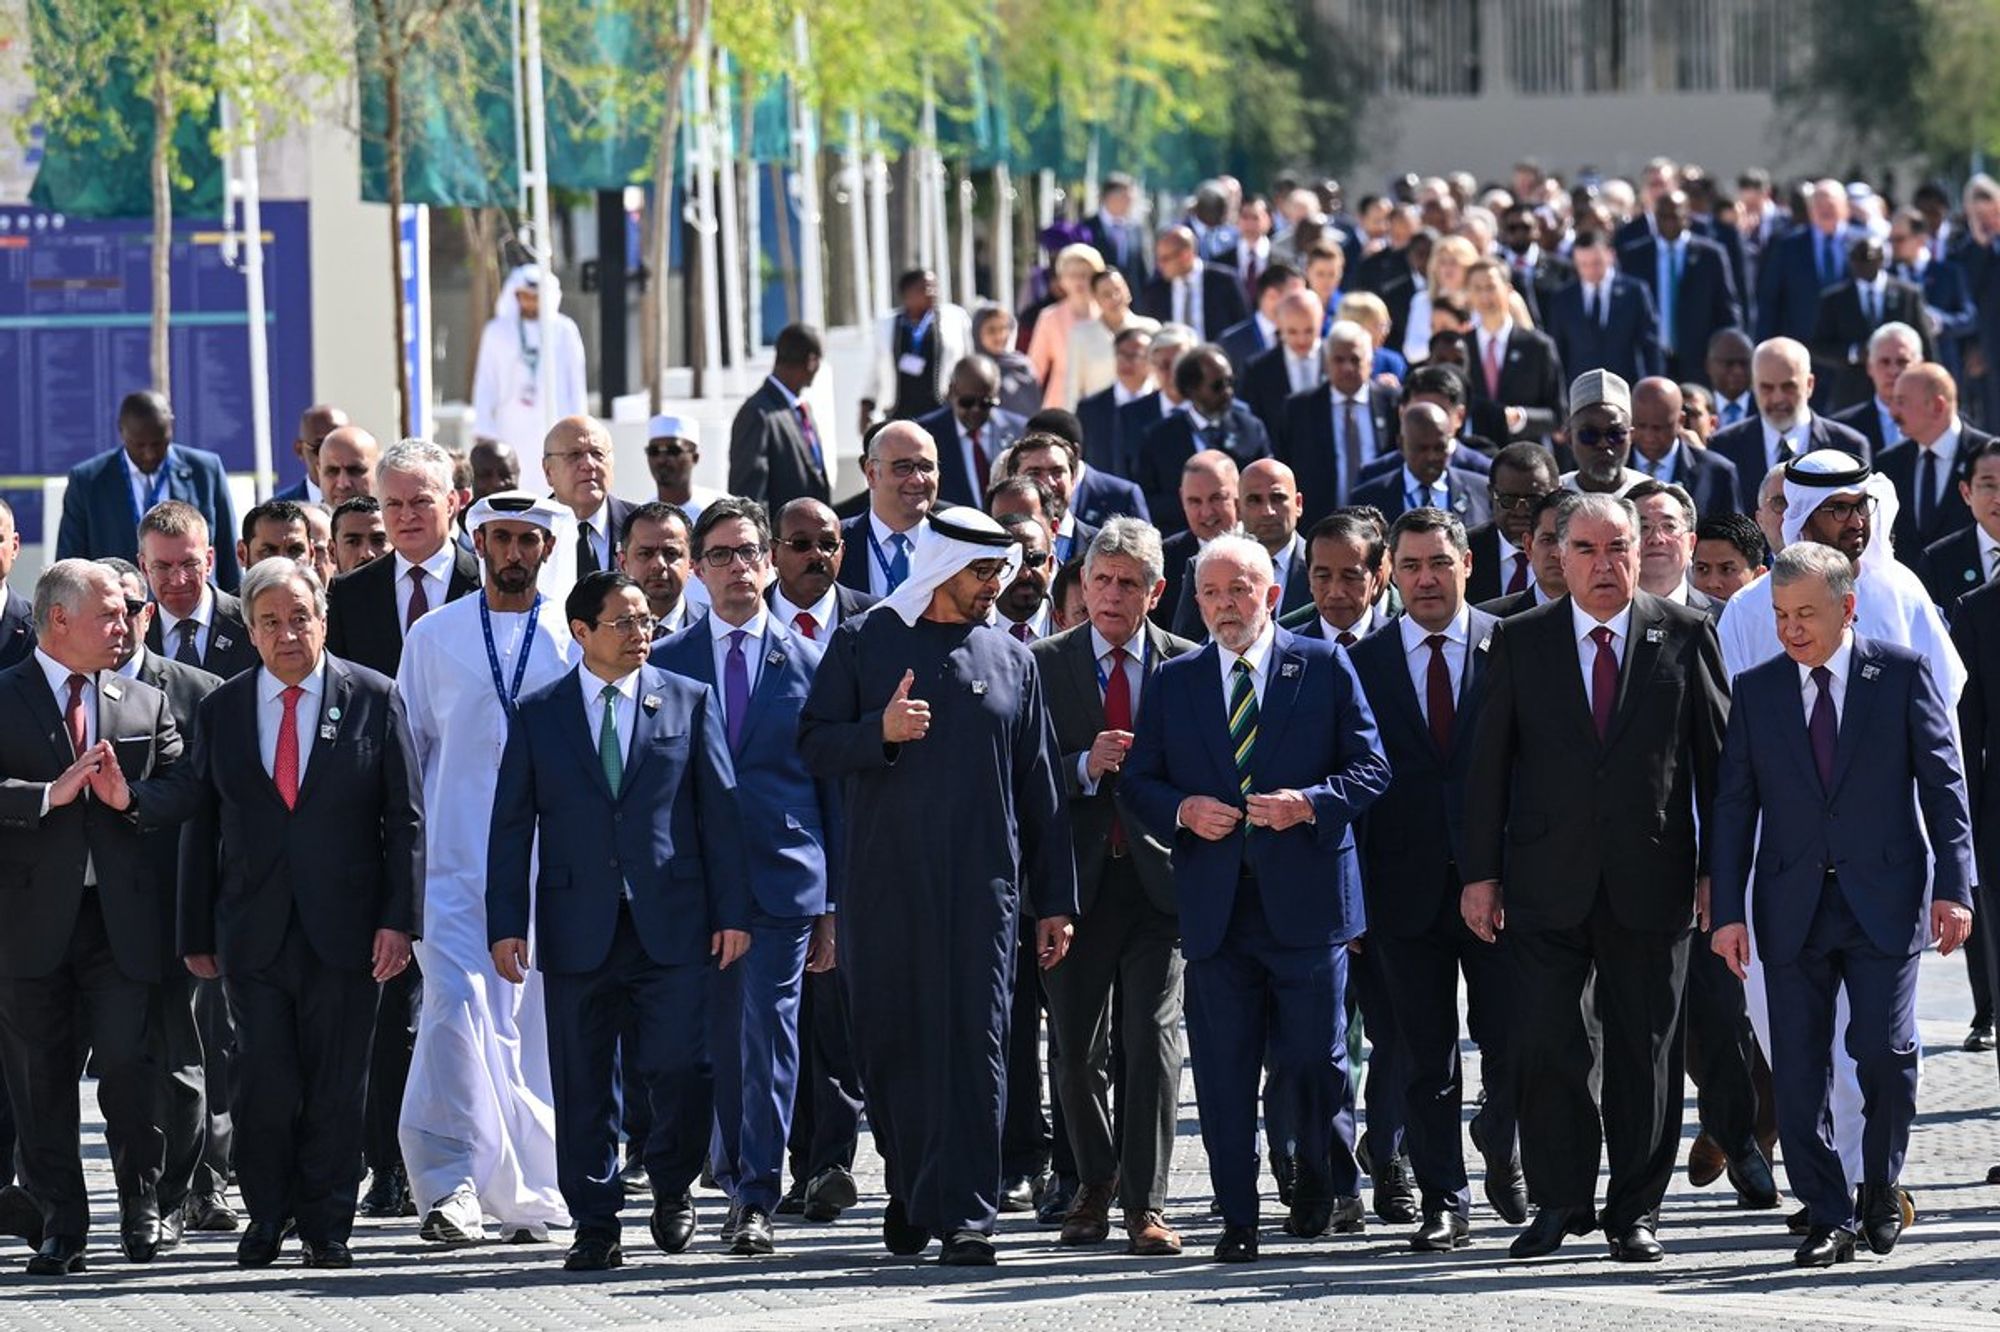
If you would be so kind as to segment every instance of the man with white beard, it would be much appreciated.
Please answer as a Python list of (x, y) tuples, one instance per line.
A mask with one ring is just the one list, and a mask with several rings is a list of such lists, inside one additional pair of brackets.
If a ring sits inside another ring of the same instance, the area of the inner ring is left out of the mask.
[[(1866, 638), (1908, 647), (1926, 656), (1939, 693), (1954, 710), (1968, 676), (1942, 619), (1917, 575), (1894, 557), (1890, 537), (1899, 510), (1892, 481), (1846, 452), (1822, 448), (1791, 461), (1784, 470), (1783, 544), (1809, 539), (1840, 549), (1855, 565), (1855, 631)], [(1743, 588), (1727, 604), (1717, 628), (1726, 665), (1732, 677), (1784, 651), (1777, 635), (1770, 575), (1766, 574)], [(1836, 1012), (1832, 1113), (1835, 1142), (1851, 1186), (1861, 1182), (1864, 1111), (1856, 1065), (1846, 1046), (1847, 1000), (1843, 991)], [(1753, 952), (1745, 987), (1749, 1010), (1761, 1045), (1769, 1055), (1771, 1026), (1760, 957), (1757, 953)], [(1905, 1199), (1905, 1224), (1914, 1214)]]
[(553, 552), (560, 506), (520, 490), (491, 494), (474, 506), (467, 521), (485, 572), (482, 595), (463, 597), (421, 619), (409, 630), (397, 679), (421, 764), (424, 789), (427, 879), (419, 956), (426, 983), (398, 1135), (425, 1239), (449, 1245), (485, 1239), (484, 1215), (495, 1217), (506, 1242), (537, 1242), (570, 1220), (557, 1185), (553, 1100), (538, 970), (520, 986), (501, 983), (487, 946), (485, 903), (488, 815), (515, 699), (565, 675), (577, 656), (560, 601), (537, 592), (537, 576)]

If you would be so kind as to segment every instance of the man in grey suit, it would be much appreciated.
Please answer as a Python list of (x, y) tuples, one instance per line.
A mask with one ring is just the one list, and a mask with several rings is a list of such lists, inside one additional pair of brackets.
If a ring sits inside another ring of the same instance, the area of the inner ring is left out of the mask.
[[(1182, 963), (1169, 848), (1147, 833), (1119, 799), (1119, 774), (1132, 742), (1137, 712), (1161, 663), (1197, 647), (1150, 624), (1146, 618), (1165, 587), (1160, 537), (1149, 525), (1131, 517), (1112, 518), (1092, 541), (1085, 556), (1084, 598), (1090, 622), (1033, 644), (1057, 738), (1077, 865), (1080, 903), (1087, 914), (1065, 965), (1042, 974), (1055, 1031), (1055, 1077), (1082, 1185), (1062, 1225), (1065, 1245), (1097, 1244), (1109, 1236), (1109, 1207), (1121, 1194), (1129, 1253), (1154, 1256), (1179, 1254), (1181, 1242), (1163, 1216), (1174, 1137), (1182, 1053), (1180, 1030)], [(1110, 1055), (1114, 1039), (1122, 1048), (1121, 1145), (1110, 1115)], [(1112, 995), (1121, 985), (1123, 1023), (1114, 1035)]]

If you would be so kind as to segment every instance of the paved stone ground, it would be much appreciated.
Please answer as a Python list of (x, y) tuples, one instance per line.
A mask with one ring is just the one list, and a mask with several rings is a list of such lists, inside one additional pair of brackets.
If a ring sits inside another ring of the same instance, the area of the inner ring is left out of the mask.
[(1795, 1273), (1781, 1213), (1738, 1213), (1718, 1190), (1692, 1191), (1680, 1174), (1663, 1213), (1667, 1262), (1638, 1270), (1611, 1264), (1596, 1240), (1573, 1240), (1557, 1258), (1522, 1265), (1503, 1258), (1511, 1230), (1478, 1205), (1473, 1247), (1448, 1257), (1405, 1252), (1401, 1230), (1372, 1222), (1367, 1235), (1298, 1242), (1266, 1229), (1261, 1264), (1224, 1268), (1205, 1260), (1217, 1226), (1203, 1215), (1208, 1193), (1191, 1098), (1184, 1100), (1173, 1209), (1190, 1251), (1180, 1260), (1132, 1260), (1110, 1244), (1094, 1251), (1062, 1250), (1027, 1218), (1003, 1218), (998, 1269), (971, 1274), (890, 1256), (879, 1246), (880, 1162), (863, 1160), (863, 1203), (834, 1226), (781, 1228), (779, 1257), (762, 1261), (729, 1258), (712, 1235), (722, 1207), (704, 1196), (704, 1234), (690, 1253), (670, 1259), (650, 1247), (642, 1211), (627, 1212), (627, 1268), (599, 1278), (561, 1272), (562, 1245), (444, 1251), (418, 1240), (413, 1222), (359, 1222), (352, 1272), (305, 1272), (292, 1249), (274, 1268), (246, 1273), (233, 1266), (234, 1236), (192, 1236), (182, 1251), (146, 1269), (124, 1263), (115, 1253), (115, 1196), (96, 1129), (87, 1138), (98, 1229), (90, 1274), (51, 1284), (17, 1275), (25, 1252), (14, 1247), (0, 1276), (0, 1329), (329, 1332), (460, 1332), (682, 1328), (753, 1332), (891, 1327), (1138, 1329), (1370, 1328), (1697, 1329), (1895, 1328), (2000, 1330), (2000, 1190), (1982, 1182), (2000, 1153), (1994, 1056), (1958, 1052), (1970, 1008), (1961, 960), (1931, 957), (1925, 961), (1919, 1008), (1927, 1050), (1922, 1106), (1905, 1181), (1916, 1193), (1923, 1218), (1888, 1259), (1868, 1255), (1827, 1275)]

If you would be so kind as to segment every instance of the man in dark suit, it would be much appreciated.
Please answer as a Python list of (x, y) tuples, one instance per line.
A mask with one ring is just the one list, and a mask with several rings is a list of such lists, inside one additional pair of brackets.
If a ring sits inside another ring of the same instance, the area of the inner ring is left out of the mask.
[(1719, 330), (1711, 337), (1704, 362), (1703, 383), (1712, 395), (1714, 424), (1709, 435), (1757, 415), (1757, 406), (1753, 386), (1753, 367), (1754, 345), (1746, 332), (1738, 327)]
[[(21, 539), (12, 507), (0, 498), (0, 671), (12, 666), (31, 655), (35, 644), (31, 602), (8, 586), (7, 581), (21, 550)], [(0, 1148), (4, 1148), (4, 1135), (0, 1135)]]
[[(1560, 521), (1567, 597), (1499, 625), (1466, 784), (1463, 913), (1474, 933), (1490, 943), (1505, 929), (1517, 969), (1515, 1024), (1522, 1157), (1539, 1214), (1509, 1250), (1516, 1257), (1543, 1256), (1601, 1224), (1618, 1261), (1658, 1261), (1655, 1217), (1677, 1157), (1682, 1089), (1679, 1020), (1691, 921), (1707, 862), (1697, 844), (1697, 817), (1711, 798), (1727, 708), (1726, 676), (1708, 617), (1638, 591), (1640, 533), (1632, 504), (1609, 495), (1583, 495)], [(1602, 1021), (1602, 1121), (1590, 1088), (1593, 1054), (1579, 1003), (1594, 966), (1596, 1007)], [(1601, 1134), (1610, 1156), (1610, 1179), (1603, 1214), (1593, 1211)]]
[(1578, 233), (1572, 253), (1576, 281), (1549, 294), (1544, 303), (1543, 327), (1555, 341), (1560, 362), (1572, 376), (1596, 368), (1609, 369), (1630, 381), (1660, 373), (1663, 362), (1657, 311), (1650, 288), (1635, 279), (1613, 271), (1611, 248), (1600, 231), (1586, 230)]
[(75, 465), (68, 475), (56, 545), (56, 558), (137, 557), (137, 526), (146, 512), (165, 499), (179, 500), (192, 506), (223, 543), (216, 553), (214, 576), (221, 589), (234, 592), (240, 576), (233, 546), (226, 544), (237, 527), (222, 459), (213, 452), (173, 443), (174, 414), (165, 396), (149, 391), (129, 394), (120, 404), (117, 424), (122, 446)]
[(1650, 595), (1688, 607), (1707, 616), (1713, 622), (1719, 619), (1723, 605), (1692, 586), (1689, 575), (1694, 549), (1697, 512), (1690, 493), (1677, 484), (1648, 479), (1636, 483), (1623, 496), (1632, 503), (1639, 517), (1641, 560), (1639, 587)]
[(174, 499), (155, 506), (138, 525), (139, 563), (158, 609), (145, 628), (149, 649), (227, 679), (257, 663), (238, 599), (210, 583), (217, 553), (205, 520), (192, 505)]
[[(1303, 500), (1290, 467), (1273, 459), (1260, 459), (1240, 471), (1238, 508), (1244, 532), (1264, 547), (1272, 562), (1274, 579), (1280, 591), (1275, 617), (1281, 619), (1313, 604), (1307, 544), (1298, 529)], [(1173, 633), (1196, 644), (1206, 641), (1207, 633), (1194, 591), (1193, 565), (1196, 557), (1190, 556), (1185, 567), (1173, 623)]]
[(1304, 277), (1293, 265), (1281, 261), (1270, 264), (1258, 275), (1254, 291), (1255, 305), (1246, 317), (1223, 330), (1214, 340), (1229, 359), (1234, 375), (1242, 379), (1251, 360), (1277, 344), (1276, 308), (1286, 296), (1305, 289)]
[(1279, 596), (1263, 546), (1243, 538), (1220, 538), (1204, 552), (1194, 575), (1211, 645), (1162, 666), (1143, 711), (1123, 781), (1126, 806), (1162, 841), (1171, 840), (1185, 958), (1191, 1055), (1204, 1093), (1199, 1100), (1202, 1135), (1224, 1224), (1216, 1259), (1234, 1263), (1257, 1258), (1256, 1095), (1264, 1063), (1272, 1069), (1266, 1095), (1286, 1107), (1296, 1139), (1298, 1174), (1286, 1231), (1302, 1238), (1358, 1229), (1362, 1218), (1345, 1055), (1346, 947), (1365, 927), (1352, 826), (1389, 785), (1389, 775), (1369, 709), (1351, 669), (1333, 644), (1298, 638), (1270, 619)]
[(1837, 180), (1823, 179), (1812, 184), (1808, 198), (1809, 224), (1774, 240), (1766, 247), (1757, 267), (1756, 335), (1760, 343), (1781, 336), (1803, 343), (1811, 341), (1817, 322), (1822, 293), (1848, 277), (1848, 247), (1856, 235), (1849, 225), (1849, 204), (1844, 187)]
[(1390, 521), (1412, 508), (1429, 507), (1445, 510), (1476, 526), (1491, 518), (1487, 479), (1448, 465), (1452, 452), (1447, 413), (1432, 403), (1415, 402), (1402, 409), (1399, 435), (1403, 466), (1356, 488), (1350, 496), (1352, 505), (1376, 507)]
[(1132, 322), (1119, 332), (1114, 341), (1115, 382), (1105, 389), (1081, 398), (1076, 407), (1084, 460), (1094, 471), (1127, 479), (1129, 464), (1119, 428), (1120, 409), (1148, 395), (1153, 387), (1149, 354), (1154, 335), (1148, 328)]
[(1473, 528), (1467, 533), (1472, 560), (1465, 596), (1475, 605), (1503, 596), (1530, 592), (1533, 581), (1531, 554), (1534, 514), (1538, 500), (1559, 488), (1560, 476), (1553, 454), (1540, 444), (1527, 442), (1509, 445), (1493, 458), (1487, 493), (1494, 521)]
[(565, 607), (584, 659), (569, 675), (521, 700), (501, 763), (489, 854), (488, 931), (497, 970), (512, 983), (525, 979), (531, 911), (530, 870), (538, 861), (532, 903), (556, 1092), (559, 1185), (577, 1226), (566, 1269), (596, 1272), (620, 1266), (618, 1155), (620, 1014), (635, 1013), (623, 1054), (628, 1086), (645, 1088), (657, 1112), (644, 1156), (655, 1193), (652, 1232), (662, 1250), (678, 1254), (692, 1238), (696, 1218), (689, 1194), (708, 1142), (712, 1076), (705, 1029), (715, 983), (709, 966), (731, 967), (749, 947), (752, 905), (745, 838), (720, 702), (713, 688), (645, 664), (651, 635), (643, 591), (623, 574), (599, 573), (580, 579)]
[(1875, 329), (1868, 337), (1866, 348), (1866, 371), (1872, 390), (1868, 397), (1831, 415), (1833, 420), (1861, 434), (1867, 441), (1873, 458), (1904, 439), (1904, 431), (1894, 412), (1895, 385), (1904, 372), (1925, 360), (1922, 341), (1915, 329), (1904, 323), (1889, 323)]
[(1215, 346), (1205, 345), (1190, 350), (1174, 363), (1175, 387), (1187, 406), (1156, 424), (1141, 441), (1136, 479), (1145, 495), (1149, 509), (1165, 533), (1180, 530), (1174, 500), (1181, 467), (1197, 452), (1212, 449), (1229, 455), (1240, 467), (1271, 454), (1270, 436), (1263, 425), (1235, 396), (1233, 377), (1226, 356)]
[(159, 880), (145, 830), (171, 827), (190, 813), (194, 792), (182, 769), (182, 739), (164, 694), (114, 673), (126, 653), (130, 621), (122, 587), (112, 570), (86, 560), (61, 560), (42, 572), (35, 598), (38, 647), (32, 656), (0, 674), (0, 772), (6, 779), (0, 809), (0, 851), (11, 885), (8, 929), (0, 933), (0, 1059), (18, 1137), (14, 1153), (22, 1192), (40, 1214), (22, 1229), (39, 1250), (27, 1265), (30, 1276), (82, 1272), (90, 1214), (80, 1154), (78, 1076), (81, 1051), (90, 1049), (119, 1202), (121, 1245), (128, 1259), (144, 1264), (179, 1237), (163, 1228), (158, 1195), (165, 1161), (158, 1117), (160, 1067), (152, 1016), (162, 959), (158, 898), (171, 884)]
[(997, 364), (981, 353), (964, 358), (951, 368), (944, 405), (915, 419), (936, 440), (939, 465), (938, 496), (939, 504), (979, 506), (992, 476), (994, 461), (1024, 432), (1021, 419), (1000, 409), (1000, 378)]
[(1475, 314), (1475, 328), (1465, 340), (1474, 362), (1467, 369), (1474, 399), (1493, 403), (1503, 410), (1509, 439), (1546, 437), (1554, 432), (1568, 416), (1564, 388), (1567, 381), (1553, 340), (1538, 330), (1516, 326), (1512, 320), (1508, 299), (1511, 288), (1503, 266), (1493, 259), (1476, 261), (1467, 268), (1467, 292)]
[(1651, 377), (1634, 384), (1632, 392), (1632, 449), (1626, 466), (1661, 482), (1681, 486), (1690, 494), (1699, 515), (1738, 511), (1739, 489), (1735, 465), (1727, 458), (1711, 450), (1694, 448), (1683, 437), (1681, 423), (1684, 397), (1680, 385), (1665, 377)]
[(1939, 365), (1923, 362), (1898, 379), (1894, 404), (1907, 439), (1878, 456), (1875, 469), (1891, 479), (1896, 489), (1899, 508), (1890, 534), (1898, 559), (1918, 570), (1927, 547), (1973, 523), (1965, 486), (1972, 457), (1993, 441), (1995, 437), (1966, 425), (1959, 416), (1956, 384)]
[(934, 436), (913, 422), (891, 422), (869, 440), (862, 465), (866, 486), (867, 509), (840, 524), (843, 547), (853, 557), (844, 559), (837, 571), (840, 584), (878, 599), (892, 593), (907, 578), (916, 549), (928, 532), (927, 516), (936, 506), (940, 474), (938, 451)]
[(1239, 531), (1240, 499), (1240, 472), (1228, 455), (1208, 449), (1192, 458), (1182, 467), (1178, 506), (1186, 526), (1163, 541), (1163, 564), (1166, 587), (1150, 615), (1161, 628), (1171, 628), (1182, 601), (1188, 574), (1196, 554), (1216, 537)]
[(1437, 509), (1405, 513), (1390, 529), (1391, 563), (1406, 614), (1350, 649), (1350, 659), (1380, 729), (1383, 750), (1396, 779), (1362, 822), (1359, 839), (1370, 929), (1363, 950), (1374, 953), (1396, 1021), (1405, 1086), (1406, 1143), (1421, 1196), (1423, 1221), (1409, 1242), (1418, 1251), (1450, 1251), (1468, 1243), (1469, 1190), (1458, 1132), (1463, 1089), (1459, 1056), (1458, 981), (1464, 973), (1470, 996), (1469, 1025), (1481, 1052), (1486, 1101), (1474, 1118), (1473, 1140), (1486, 1159), (1485, 1196), (1505, 1220), (1518, 1225), (1527, 1218), (1527, 1196), (1516, 1147), (1513, 1079), (1508, 1061), (1510, 979), (1500, 948), (1472, 937), (1459, 911), (1460, 794), (1476, 725), (1494, 618), (1470, 608), (1463, 597), (1473, 560), (1463, 523)]
[(819, 501), (801, 497), (778, 510), (772, 562), (775, 573), (766, 594), (767, 603), (781, 624), (807, 640), (823, 642), (839, 624), (873, 606), (877, 598), (838, 582), (848, 554), (839, 523), (831, 509)]
[(1099, 251), (1107, 267), (1115, 268), (1124, 275), (1131, 290), (1140, 292), (1146, 284), (1148, 273), (1145, 238), (1132, 210), (1136, 192), (1136, 184), (1129, 176), (1114, 172), (1106, 177), (1099, 188), (1099, 211), (1081, 223), (1086, 241)]
[(822, 349), (819, 332), (803, 324), (791, 324), (780, 330), (774, 349), (774, 368), (761, 387), (747, 399), (732, 422), (727, 491), (742, 497), (755, 499), (773, 510), (801, 495), (831, 501), (827, 464), (821, 435), (811, 409), (802, 396), (814, 381), (821, 363)]
[(1321, 331), (1326, 326), (1321, 299), (1308, 288), (1291, 292), (1278, 303), (1274, 317), (1277, 335), (1273, 345), (1250, 359), (1240, 376), (1239, 394), (1265, 424), (1276, 443), (1282, 436), (1285, 403), (1292, 394), (1310, 391), (1324, 381), (1325, 371), (1321, 347)]
[(1917, 208), (1902, 208), (1892, 216), (1888, 240), (1891, 275), (1919, 287), (1932, 320), (1937, 341), (1936, 359), (1956, 377), (1963, 377), (1965, 347), (1976, 337), (1979, 314), (1963, 269), (1955, 260), (1932, 252), (1933, 232), (1928, 218)]
[(1621, 248), (1620, 266), (1648, 288), (1658, 315), (1662, 346), (1667, 354), (1666, 373), (1675, 379), (1698, 379), (1704, 372), (1706, 352), (1715, 331), (1740, 324), (1742, 313), (1727, 254), (1717, 242), (1690, 233), (1686, 224), (1687, 197), (1677, 189), (1663, 193), (1654, 208), (1651, 233)]
[[(1051, 533), (1053, 564), (1056, 568), (1082, 553), (1100, 525), (1085, 519), (1076, 511), (1079, 461), (1076, 444), (1065, 435), (1036, 429), (1023, 438), (1006, 456), (1006, 476), (1025, 478), (1046, 488), (1052, 505), (1046, 521)], [(1072, 426), (1074, 418), (1058, 424)]]
[(1166, 325), (1154, 334), (1147, 353), (1154, 390), (1136, 397), (1115, 410), (1115, 436), (1118, 456), (1113, 471), (1129, 480), (1138, 480), (1141, 444), (1146, 434), (1165, 417), (1182, 409), (1184, 402), (1174, 384), (1173, 368), (1179, 357), (1199, 344), (1191, 330), (1181, 325)]
[(315, 404), (302, 411), (293, 445), (294, 454), (304, 469), (299, 480), (274, 492), (271, 498), (301, 503), (319, 503), (325, 500), (319, 472), (319, 449), (327, 435), (350, 424), (347, 414), (337, 407), (327, 404)]
[[(576, 521), (573, 554), (575, 576), (615, 568), (619, 548), (633, 505), (611, 493), (614, 482), (614, 447), (608, 428), (591, 416), (573, 416), (557, 421), (543, 441), (543, 465), (555, 501), (569, 509)], [(391, 533), (396, 523), (390, 510)]]
[[(1951, 624), (1951, 637), (1968, 675), (1957, 706), (1965, 772), (1973, 821), (1979, 899), (1974, 921), (1995, 919), (2000, 910), (2000, 774), (1994, 770), (2000, 759), (2000, 592), (1990, 582), (1963, 597)], [(1984, 953), (1988, 987), (2000, 986), (2000, 954), (1989, 943)], [(2000, 1183), (2000, 1165), (1993, 1165), (1986, 1173), (1988, 1183)]]
[(325, 651), (326, 595), (313, 571), (273, 560), (251, 571), (244, 583), (246, 607), (264, 666), (231, 680), (204, 699), (190, 761), (202, 801), (182, 840), (179, 947), (190, 971), (206, 980), (222, 976), (237, 1028), (239, 1073), (232, 1113), (240, 1133), (235, 1164), (251, 1222), (238, 1246), (239, 1266), (268, 1266), (295, 1220), (307, 1267), (350, 1267), (348, 1241), (355, 1211), (354, 1166), (361, 1157), (369, 1048), (379, 986), (407, 969), (421, 908), (423, 853), (418, 765), (393, 681)]
[(1753, 386), (1758, 414), (1716, 432), (1709, 441), (1709, 451), (1732, 462), (1737, 470), (1738, 510), (1755, 515), (1760, 507), (1758, 491), (1774, 465), (1824, 448), (1847, 452), (1865, 462), (1872, 456), (1865, 438), (1849, 428), (1814, 412), (1809, 404), (1816, 384), (1806, 346), (1786, 336), (1759, 343), (1753, 357)]
[[(1181, 1065), (1181, 960), (1169, 845), (1149, 834), (1121, 798), (1121, 773), (1133, 740), (1135, 721), (1163, 662), (1194, 650), (1194, 645), (1147, 623), (1147, 616), (1165, 584), (1158, 535), (1137, 519), (1115, 518), (1090, 546), (1083, 579), (1088, 623), (1033, 644), (1062, 760), (1083, 919), (1064, 965), (1046, 973), (1043, 984), (1056, 1034), (1055, 1082), (1082, 1184), (1062, 1225), (1063, 1244), (1094, 1244), (1109, 1236), (1112, 1203), (1121, 1202), (1129, 1253), (1154, 1256), (1180, 1253), (1180, 1239), (1164, 1217)], [(1119, 1051), (1119, 1127), (1114, 1131), (1111, 1098), (1114, 1047)], [(1119, 992), (1123, 1024), (1113, 1029), (1113, 991)]]
[(1544, 249), (1538, 241), (1538, 228), (1534, 205), (1525, 200), (1516, 200), (1503, 211), (1499, 220), (1500, 258), (1507, 264), (1513, 286), (1526, 304), (1533, 319), (1539, 324), (1547, 325), (1550, 305), (1556, 294), (1571, 284), (1576, 277), (1574, 246), (1568, 258)]
[(1870, 235), (1850, 242), (1847, 278), (1822, 293), (1810, 342), (1816, 372), (1825, 392), (1823, 409), (1833, 414), (1866, 402), (1870, 396), (1869, 352), (1872, 335), (1892, 323), (1915, 329), (1922, 344), (1922, 360), (1934, 359), (1935, 335), (1921, 288), (1883, 272), (1885, 255), (1882, 243)]
[(1931, 543), (1924, 551), (1917, 568), (1931, 599), (1950, 622), (1962, 598), (2000, 575), (2000, 497), (2000, 442), (1988, 437), (1964, 448), (1958, 490), (1973, 520), (1967, 527)]
[(1198, 253), (1195, 236), (1188, 227), (1179, 224), (1160, 233), (1155, 242), (1156, 273), (1139, 289), (1135, 307), (1138, 313), (1162, 321), (1190, 326), (1202, 342), (1213, 342), (1225, 330), (1247, 318), (1248, 312), (1242, 287), (1231, 269), (1204, 262)]
[[(1918, 966), (1928, 943), (1947, 956), (1965, 942), (1972, 925), (1972, 834), (1951, 712), (1921, 654), (1854, 634), (1854, 575), (1849, 558), (1830, 547), (1802, 541), (1777, 554), (1770, 580), (1784, 654), (1738, 675), (1713, 818), (1714, 950), (1743, 978), (1752, 959), (1747, 913), (1754, 910), (1756, 945), (1773, 1014), (1771, 1053), (1781, 1140), (1792, 1187), (1807, 1205), (1809, 1231), (1793, 1258), (1800, 1267), (1828, 1267), (1853, 1256), (1857, 1228), (1877, 1255), (1893, 1250), (1904, 1223), (1898, 1180), (1916, 1112), (1920, 1050), (1915, 1008)], [(1828, 1136), (1837, 1001), (1844, 992), (1850, 1009), (1843, 1042), (1855, 1059), (1867, 1107), (1858, 1197)], [(1755, 907), (1745, 904), (1755, 857)]]
[(1347, 321), (1336, 321), (1321, 345), (1326, 371), (1323, 384), (1286, 400), (1277, 456), (1295, 471), (1305, 503), (1303, 522), (1308, 527), (1345, 502), (1361, 480), (1362, 470), (1372, 461), (1397, 454), (1400, 408), (1397, 391), (1372, 379), (1373, 340), (1362, 326)]

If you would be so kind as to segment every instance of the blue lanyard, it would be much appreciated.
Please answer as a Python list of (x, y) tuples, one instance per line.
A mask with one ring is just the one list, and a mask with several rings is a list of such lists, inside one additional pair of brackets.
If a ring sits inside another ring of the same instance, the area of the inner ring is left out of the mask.
[[(1137, 636), (1139, 643), (1139, 650), (1135, 657), (1128, 652), (1128, 656), (1132, 656), (1138, 667), (1142, 680), (1144, 675), (1147, 652), (1147, 645), (1143, 630)], [(1109, 677), (1102, 667), (1102, 658), (1093, 658), (1093, 668), (1102, 693), (1108, 690)]]
[(934, 306), (921, 320), (914, 324), (909, 323), (906, 315), (901, 317), (910, 334), (910, 345), (913, 352), (923, 346), (925, 338), (935, 319), (936, 312)]
[(172, 447), (170, 444), (158, 468), (145, 503), (141, 506), (131, 485), (131, 478), (128, 471), (126, 489), (135, 511), (135, 528), (143, 521), (144, 515), (164, 497), (168, 479), (168, 467), (172, 457)]
[[(884, 555), (881, 547), (874, 537), (871, 524), (864, 526), (864, 533), (867, 538), (872, 555), (882, 573), (885, 587), (888, 587), (893, 577), (890, 560)], [(904, 540), (910, 539), (904, 535)]]
[(504, 711), (511, 720), (515, 712), (517, 698), (524, 680), (528, 660), (531, 654), (539, 609), (543, 603), (543, 596), (538, 592), (528, 614), (528, 622), (524, 629), (522, 646), (516, 662), (510, 687), (505, 683), (493, 633), (490, 608), (483, 592), (479, 594), (481, 621), (493, 684)]

